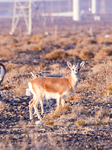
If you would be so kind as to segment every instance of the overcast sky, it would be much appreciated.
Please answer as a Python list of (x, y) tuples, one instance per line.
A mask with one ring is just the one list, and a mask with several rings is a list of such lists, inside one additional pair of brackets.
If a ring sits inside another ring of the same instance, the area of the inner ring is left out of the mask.
[[(0, 2), (14, 2), (14, 0), (0, 0)], [(27, 0), (17, 0), (20, 1), (29, 1)], [(35, 0), (38, 1), (42, 1), (40, 0)]]
[[(0, 0), (0, 2), (14, 2), (14, 0)], [(29, 1), (27, 0), (17, 0), (20, 1)], [(41, 0), (33, 0), (36, 1), (43, 1)], [(44, 0), (46, 1), (48, 0)]]

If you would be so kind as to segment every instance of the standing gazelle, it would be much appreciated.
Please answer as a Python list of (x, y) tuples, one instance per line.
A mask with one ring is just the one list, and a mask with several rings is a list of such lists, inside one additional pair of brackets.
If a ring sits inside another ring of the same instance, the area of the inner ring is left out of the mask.
[(71, 69), (71, 76), (68, 78), (60, 77), (62, 78), (50, 77), (38, 77), (33, 79), (28, 83), (30, 92), (33, 94), (33, 98), (29, 103), (29, 107), (30, 119), (33, 119), (32, 108), (33, 107), (39, 119), (41, 120), (41, 117), (38, 111), (37, 106), (38, 102), (40, 102), (41, 106), (42, 115), (44, 113), (43, 104), (43, 100), (45, 99), (49, 99), (53, 98), (57, 100), (57, 109), (61, 103), (63, 107), (64, 106), (65, 100), (75, 93), (76, 88), (80, 79), (80, 70), (84, 65), (84, 61), (81, 63), (76, 64), (78, 65), (73, 65), (69, 62), (67, 62), (68, 67)]

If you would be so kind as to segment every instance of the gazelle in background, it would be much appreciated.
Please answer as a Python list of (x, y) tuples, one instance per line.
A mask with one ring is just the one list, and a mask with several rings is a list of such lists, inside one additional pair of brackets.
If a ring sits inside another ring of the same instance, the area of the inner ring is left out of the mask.
[(0, 65), (0, 97), (1, 95), (1, 84), (3, 80), (6, 73), (6, 71), (5, 67), (1, 62)]
[(67, 62), (68, 67), (71, 69), (71, 76), (68, 78), (63, 77), (59, 78), (55, 77), (38, 77), (31, 80), (28, 84), (30, 92), (33, 94), (33, 98), (29, 103), (29, 109), (30, 119), (33, 119), (32, 108), (33, 106), (35, 111), (35, 112), (40, 120), (41, 120), (41, 117), (39, 113), (37, 108), (37, 104), (40, 102), (42, 114), (44, 113), (43, 104), (43, 100), (45, 99), (49, 99), (53, 98), (57, 100), (57, 109), (61, 104), (64, 108), (65, 100), (75, 93), (75, 91), (80, 80), (80, 70), (84, 65), (85, 64), (84, 61), (81, 63), (77, 63), (77, 65), (73, 65), (69, 62)]

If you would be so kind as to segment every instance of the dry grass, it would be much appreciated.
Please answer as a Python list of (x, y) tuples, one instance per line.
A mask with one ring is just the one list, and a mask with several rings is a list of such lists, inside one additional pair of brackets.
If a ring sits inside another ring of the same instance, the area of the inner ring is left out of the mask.
[(68, 111), (70, 111), (70, 107), (68, 103), (63, 107), (61, 106), (57, 109), (51, 114), (47, 114), (46, 117), (51, 120), (57, 118), (58, 118), (63, 114), (64, 114)]
[(103, 96), (105, 96), (112, 95), (112, 85), (107, 85), (107, 89), (106, 90), (103, 94)]
[(75, 94), (71, 96), (71, 97), (67, 99), (68, 101), (75, 102), (79, 100), (80, 98), (81, 100), (82, 94), (75, 93)]
[(68, 38), (62, 38), (55, 43), (60, 46), (60, 47), (64, 49), (65, 47), (66, 49), (66, 46), (70, 45), (68, 46), (73, 45), (74, 45), (75, 42), (71, 40)]
[(14, 58), (16, 53), (15, 54), (15, 50), (11, 50), (9, 47), (5, 46), (1, 46), (0, 49), (0, 58), (8, 60), (6, 59), (13, 59)]
[(61, 50), (57, 50), (53, 51), (45, 55), (44, 58), (48, 60), (59, 60), (63, 59), (66, 60), (68, 56), (69, 55), (65, 52)]
[(106, 47), (100, 50), (98, 54), (100, 56), (112, 56), (112, 47), (111, 46), (107, 46), (109, 47)]
[(0, 102), (0, 112), (4, 110), (5, 108), (5, 103), (1, 101)]
[(34, 35), (33, 35), (30, 40), (32, 42), (39, 42), (42, 38), (42, 36)]
[(43, 69), (45, 66), (46, 65), (41, 62), (39, 65), (40, 69)]
[(107, 43), (107, 39), (103, 38), (99, 38), (101, 39), (97, 39), (97, 43), (100, 44), (106, 44)]
[(51, 127), (54, 123), (54, 120), (50, 119), (47, 119), (42, 121), (44, 124), (45, 125), (51, 125)]
[(77, 126), (86, 126), (87, 125), (83, 119), (84, 118), (78, 118), (76, 122), (75, 122)]
[(79, 57), (83, 60), (94, 58), (94, 56), (95, 56), (93, 52), (85, 50), (81, 51), (81, 53), (79, 55)]

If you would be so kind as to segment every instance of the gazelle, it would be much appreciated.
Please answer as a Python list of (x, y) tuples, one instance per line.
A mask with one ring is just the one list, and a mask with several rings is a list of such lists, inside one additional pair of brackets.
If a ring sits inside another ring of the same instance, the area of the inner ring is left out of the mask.
[(71, 69), (71, 76), (68, 78), (63, 77), (59, 78), (55, 77), (38, 77), (31, 80), (28, 84), (30, 92), (33, 94), (33, 98), (29, 103), (29, 107), (30, 119), (33, 119), (32, 108), (33, 106), (35, 111), (35, 112), (40, 120), (41, 120), (41, 117), (39, 113), (37, 108), (37, 104), (40, 102), (42, 114), (44, 113), (43, 104), (43, 100), (45, 99), (49, 99), (53, 98), (57, 100), (57, 109), (61, 103), (64, 108), (65, 100), (75, 93), (75, 91), (80, 80), (80, 70), (84, 65), (85, 64), (84, 61), (81, 63), (77, 63), (77, 65), (73, 65), (69, 62), (67, 62), (68, 67)]
[(0, 64), (0, 97), (1, 95), (1, 84), (3, 81), (4, 77), (6, 73), (6, 71), (5, 67), (1, 62)]

